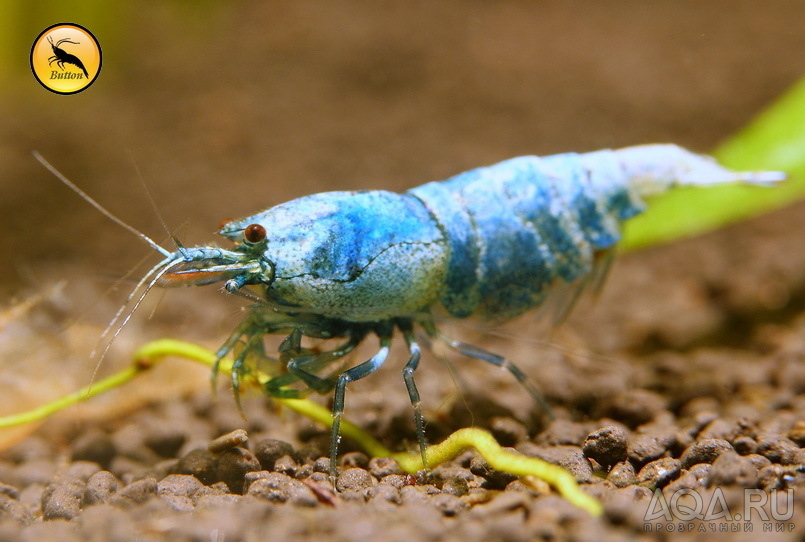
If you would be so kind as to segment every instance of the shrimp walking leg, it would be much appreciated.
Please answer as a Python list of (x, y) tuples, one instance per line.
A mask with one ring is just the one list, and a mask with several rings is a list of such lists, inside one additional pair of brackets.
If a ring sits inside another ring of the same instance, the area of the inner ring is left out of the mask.
[[(259, 328), (251, 318), (240, 324), (223, 345), (216, 351), (216, 359), (212, 367), (211, 380), (211, 386), (214, 393), (217, 388), (217, 379), (220, 367), (221, 360), (228, 356), (243, 337), (258, 337), (262, 335), (258, 332)], [(240, 355), (244, 356), (248, 354), (248, 348), (244, 348)], [(236, 371), (232, 370), (233, 376)]]
[(331, 432), (330, 451), (330, 476), (334, 479), (337, 472), (336, 465), (337, 454), (340, 437), (340, 426), (343, 413), (346, 387), (348, 383), (361, 379), (371, 374), (381, 367), (388, 356), (391, 339), (391, 331), (380, 336), (380, 349), (372, 358), (340, 374), (337, 380), (335, 388), (332, 413), (333, 421)]
[[(330, 378), (319, 377), (314, 372), (345, 356), (359, 344), (360, 340), (351, 339), (334, 350), (324, 352), (304, 354), (294, 357), (286, 364), (291, 375), (297, 380), (301, 380), (311, 389), (321, 394), (331, 391), (336, 383)], [(279, 379), (274, 379), (267, 384), (266, 388), (270, 395), (274, 395), (284, 393), (282, 387), (288, 385)]]
[(445, 340), (446, 344), (451, 348), (465, 356), (487, 362), (504, 369), (511, 373), (542, 408), (551, 419), (555, 418), (551, 409), (533, 381), (515, 364), (509, 359), (493, 353), (476, 346), (457, 340)]
[(421, 348), (415, 340), (410, 325), (402, 328), (404, 336), (409, 348), (410, 357), (403, 370), (403, 376), (408, 394), (414, 411), (414, 417), (417, 439), (424, 466), (427, 468), (427, 464), (425, 451), (427, 446), (425, 435), (425, 424), (421, 409), (421, 399), (414, 378), (414, 373), (418, 367), (421, 356)]
[(249, 356), (253, 353), (255, 348), (259, 348), (262, 344), (262, 335), (252, 335), (248, 340), (244, 348), (235, 359), (232, 366), (231, 375), (232, 388), (237, 407), (239, 412), (243, 412), (240, 394), (241, 379), (248, 373), (249, 369), (246, 361)]

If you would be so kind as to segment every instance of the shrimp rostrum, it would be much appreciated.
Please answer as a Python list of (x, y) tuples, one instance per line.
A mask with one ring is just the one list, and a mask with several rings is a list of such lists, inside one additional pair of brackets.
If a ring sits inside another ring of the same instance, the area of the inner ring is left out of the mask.
[[(267, 334), (286, 335), (279, 348), (280, 371), (263, 386), (269, 396), (298, 397), (311, 391), (326, 393), (334, 390), (330, 472), (334, 472), (346, 386), (375, 372), (387, 359), (394, 331), (400, 331), (410, 355), (402, 373), (413, 408), (420, 449), (425, 454), (424, 423), (414, 376), (421, 354), (414, 332), (417, 327), (433, 337), (439, 337), (433, 314), (436, 308), (454, 317), (502, 321), (550, 301), (561, 317), (570, 307), (579, 290), (602, 277), (609, 256), (621, 236), (621, 223), (645, 210), (644, 198), (676, 186), (730, 183), (770, 184), (785, 177), (778, 172), (735, 173), (706, 158), (673, 145), (649, 145), (587, 153), (520, 157), (419, 186), (401, 194), (381, 190), (319, 193), (294, 200), (224, 225), (219, 233), (235, 243), (232, 249), (204, 246), (162, 252), (166, 257), (139, 283), (146, 293), (152, 286), (204, 285), (223, 281), (226, 291), (249, 298), (253, 303), (247, 317), (217, 352), (219, 359), (234, 353), (232, 379), (235, 395), (255, 356), (266, 360), (262, 338)], [(507, 369), (539, 401), (541, 396), (526, 375), (507, 359), (457, 340), (446, 344), (461, 353)], [(368, 360), (347, 369), (326, 370), (372, 334), (380, 340), (377, 352)], [(303, 338), (338, 339), (336, 348), (323, 352), (303, 347)]]

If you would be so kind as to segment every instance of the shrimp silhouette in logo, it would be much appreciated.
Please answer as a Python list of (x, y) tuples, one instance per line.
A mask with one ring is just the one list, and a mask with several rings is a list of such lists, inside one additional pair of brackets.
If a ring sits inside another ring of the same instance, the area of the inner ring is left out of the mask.
[(60, 40), (54, 44), (52, 37), (48, 36), (48, 41), (53, 49), (54, 55), (49, 58), (49, 64), (56, 62), (60, 69), (64, 70), (64, 64), (71, 64), (81, 69), (86, 77), (89, 77), (88, 73), (81, 60), (76, 56), (68, 53), (59, 47), (62, 43), (79, 44), (78, 42), (73, 42), (66, 38)]

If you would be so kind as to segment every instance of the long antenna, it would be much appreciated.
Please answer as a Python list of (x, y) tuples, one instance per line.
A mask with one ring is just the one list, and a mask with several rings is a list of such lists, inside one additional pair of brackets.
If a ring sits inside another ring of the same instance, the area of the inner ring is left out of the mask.
[(113, 214), (87, 194), (81, 189), (67, 178), (44, 158), (38, 151), (33, 151), (32, 154), (39, 162), (64, 184), (70, 188), (104, 215), (114, 222), (142, 239), (153, 248), (165, 256), (170, 257), (171, 253), (162, 247), (147, 236), (125, 222)]
[(143, 177), (138, 165), (129, 151), (128, 152), (129, 158), (137, 174), (140, 183), (147, 197), (155, 215), (157, 217), (163, 228), (173, 242), (177, 249), (182, 255), (186, 256), (186, 250), (179, 240), (168, 227), (164, 219), (148, 186)]

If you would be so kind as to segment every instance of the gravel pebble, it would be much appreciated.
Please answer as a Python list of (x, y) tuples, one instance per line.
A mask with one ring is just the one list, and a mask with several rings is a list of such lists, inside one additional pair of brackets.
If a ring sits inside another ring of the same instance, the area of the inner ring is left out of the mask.
[(461, 480), (466, 484), (476, 482), (476, 475), (468, 468), (461, 467), (446, 463), (448, 464), (439, 465), (427, 474), (427, 481), (432, 483), (440, 487), (444, 484), (452, 480)]
[(797, 455), (800, 449), (792, 440), (780, 435), (763, 437), (758, 440), (757, 447), (755, 452), (769, 459), (774, 463), (779, 463), (782, 465), (790, 465), (796, 462)]
[[(28, 525), (32, 523), (34, 519), (32, 515), (22, 503), (7, 494), (3, 493), (0, 496), (0, 524), (4, 518), (9, 517), (24, 525)], [(4, 537), (0, 536), (0, 540)]]
[(720, 439), (704, 439), (695, 442), (684, 451), (680, 459), (682, 468), (687, 469), (698, 463), (712, 463), (718, 456), (727, 451), (733, 451), (732, 447), (726, 440)]
[(761, 469), (772, 464), (770, 460), (767, 458), (758, 454), (750, 454), (745, 457), (752, 462), (752, 463), (756, 468)]
[(757, 487), (765, 491), (770, 491), (776, 489), (780, 489), (782, 486), (782, 479), (785, 474), (784, 468), (780, 465), (772, 464), (760, 469), (757, 480)]
[[(324, 455), (322, 448), (313, 444), (308, 444), (301, 447), (295, 452), (294, 457), (299, 464), (304, 464), (313, 463)], [(327, 437), (329, 438), (329, 433), (327, 433)]]
[(454, 495), (459, 497), (467, 494), (469, 490), (468, 482), (464, 478), (454, 477), (456, 478), (451, 478), (445, 481), (442, 486), (442, 493)]
[(794, 427), (788, 432), (787, 437), (792, 441), (798, 446), (805, 449), (805, 421), (800, 420), (795, 423)]
[(741, 455), (745, 455), (754, 454), (757, 448), (757, 443), (752, 437), (746, 436), (739, 436), (734, 440), (732, 444), (735, 451)]
[(124, 487), (111, 497), (110, 502), (117, 506), (127, 507), (133, 504), (143, 503), (157, 495), (157, 483), (156, 479), (148, 477), (134, 482)]
[(672, 494), (681, 489), (692, 489), (697, 490), (705, 488), (708, 475), (712, 465), (704, 463), (700, 463), (692, 466), (689, 470), (683, 471), (679, 477), (667, 485), (664, 489), (668, 494)]
[(243, 481), (243, 493), (247, 494), (252, 484), (258, 480), (267, 478), (271, 471), (263, 470), (253, 471), (245, 473)]
[(163, 502), (167, 503), (172, 510), (180, 512), (190, 512), (195, 509), (195, 505), (192, 499), (187, 497), (178, 495), (167, 494), (165, 495), (159, 495)]
[(580, 423), (561, 419), (556, 419), (551, 422), (546, 429), (539, 434), (535, 439), (536, 444), (547, 446), (568, 445), (581, 445), (589, 431), (586, 426)]
[(249, 472), (262, 470), (260, 464), (256, 457), (247, 449), (238, 447), (234, 447), (226, 450), (221, 453), (218, 458), (217, 469), (217, 478), (226, 483), (230, 490), (236, 494), (243, 494), (244, 475)]
[(528, 432), (524, 424), (517, 420), (511, 417), (498, 416), (494, 417), (489, 420), (489, 427), (490, 431), (501, 446), (514, 446), (518, 443), (528, 438)]
[(352, 502), (358, 504), (362, 504), (367, 501), (367, 491), (345, 490), (338, 493), (340, 502)]
[(41, 503), (43, 518), (47, 520), (58, 519), (71, 519), (80, 513), (84, 494), (86, 490), (86, 483), (78, 478), (71, 478), (63, 477), (47, 487), (43, 493)]
[(595, 460), (601, 465), (607, 469), (627, 458), (627, 452), (628, 438), (626, 432), (621, 428), (617, 426), (606, 426), (588, 435), (583, 443), (582, 450), (585, 456)]
[(368, 466), (369, 458), (365, 453), (357, 451), (344, 453), (339, 462), (343, 466), (349, 468), (359, 468), (366, 469)]
[(594, 478), (592, 466), (590, 462), (581, 451), (573, 451), (564, 458), (560, 463), (560, 465), (570, 472), (578, 482), (583, 483), (592, 482)]
[(666, 398), (652, 391), (641, 389), (633, 389), (616, 395), (610, 399), (608, 403), (603, 408), (605, 415), (617, 420), (631, 428), (650, 422), (662, 411), (666, 409)]
[(433, 495), (429, 498), (432, 505), (446, 516), (451, 517), (455, 516), (468, 507), (468, 505), (457, 496), (442, 493)]
[(311, 481), (322, 484), (326, 484), (332, 487), (332, 483), (330, 478), (329, 473), (319, 472), (314, 472), (307, 478)]
[(300, 467), (296, 460), (290, 455), (284, 455), (277, 459), (275, 462), (273, 470), (287, 475), (293, 477), (295, 476)]
[[(545, 487), (546, 491), (542, 491), (538, 488), (542, 482), (535, 479), (528, 480), (528, 483), (524, 482), (524, 479), (518, 478), (510, 483), (505, 487), (505, 491), (512, 491), (530, 493), (534, 495), (544, 494), (549, 492), (549, 486)], [(489, 489), (485, 488), (480, 489), (488, 493)], [(476, 490), (472, 490), (470, 494), (475, 494)]]
[(8, 496), (15, 500), (19, 499), (20, 494), (19, 489), (12, 485), (0, 482), (0, 495)]
[(397, 504), (401, 502), (400, 490), (392, 485), (381, 483), (368, 489), (367, 495), (370, 500), (379, 500)]
[(181, 474), (171, 474), (158, 482), (157, 487), (157, 491), (160, 496), (170, 495), (191, 498), (195, 497), (199, 493), (207, 488), (199, 479), (194, 476)]
[(360, 491), (365, 490), (373, 486), (376, 482), (369, 472), (360, 468), (349, 468), (342, 471), (339, 475), (336, 482), (336, 488), (339, 492), (350, 491)]
[(752, 460), (740, 455), (733, 451), (725, 451), (714, 460), (708, 474), (707, 481), (707, 487), (716, 487), (736, 484), (741, 487), (746, 488), (752, 488), (756, 487), (759, 470)]
[(518, 477), (510, 473), (505, 472), (493, 469), (483, 457), (479, 456), (474, 456), (471, 461), (469, 469), (470, 473), (481, 477), (485, 479), (483, 486), (488, 489), (503, 489), (511, 482), (518, 479)]
[(434, 492), (429, 489), (431, 488), (439, 492), (433, 485), (429, 487), (425, 485), (415, 486), (408, 485), (400, 489), (400, 494), (401, 502), (405, 505), (420, 503), (421, 504), (427, 503), (428, 496)]
[(303, 483), (282, 473), (263, 471), (250, 473), (250, 480), (248, 484), (247, 494), (274, 503), (287, 503), (303, 506), (316, 506), (320, 503), (313, 491)]
[(648, 503), (652, 493), (649, 488), (633, 485), (631, 486), (617, 489), (608, 493), (603, 503), (606, 516), (612, 521), (617, 524), (622, 524), (631, 525), (637, 528), (642, 528), (645, 509), (635, 504), (642, 501)]
[(667, 452), (674, 440), (674, 435), (670, 433), (662, 434), (640, 434), (632, 437), (629, 442), (628, 447), (628, 457), (630, 461), (636, 465), (640, 466), (660, 458)]
[(705, 431), (707, 427), (715, 421), (719, 419), (717, 408), (712, 410), (703, 410), (693, 414), (690, 424), (687, 428), (687, 430), (691, 436), (697, 436), (703, 431)]
[(391, 458), (375, 457), (369, 460), (368, 467), (370, 474), (379, 479), (391, 475), (401, 475), (405, 473), (397, 461)]
[(111, 472), (105, 471), (98, 471), (89, 478), (86, 484), (86, 489), (83, 498), (84, 505), (94, 505), (106, 503), (115, 492), (119, 489), (120, 483), (116, 477)]
[(385, 476), (381, 478), (380, 483), (390, 485), (398, 489), (403, 487), (408, 484), (408, 476), (403, 474), (391, 474)]
[(529, 446), (520, 446), (519, 451), (525, 455), (538, 458), (551, 463), (562, 466), (568, 470), (576, 477), (577, 481), (584, 482), (592, 481), (593, 477), (592, 466), (589, 461), (584, 455), (580, 446), (560, 445), (558, 446), (545, 447)]
[(633, 465), (627, 461), (621, 461), (613, 466), (608, 475), (607, 479), (619, 488), (625, 487), (636, 483), (636, 472)]
[(253, 452), (263, 469), (270, 471), (274, 470), (275, 463), (280, 457), (287, 456), (293, 456), (294, 452), (292, 445), (284, 441), (276, 439), (267, 438), (258, 440), (252, 447)]
[(530, 500), (527, 494), (521, 491), (507, 491), (505, 492), (488, 492), (487, 498), (489, 499), (484, 503), (474, 506), (471, 511), (473, 516), (484, 519), (490, 517), (498, 516), (502, 513), (510, 512), (518, 509), (527, 510), (529, 505)]
[(316, 459), (313, 464), (313, 468), (314, 472), (321, 473), (329, 473), (330, 461), (329, 457), (321, 457)]
[(637, 482), (641, 485), (652, 489), (662, 487), (678, 476), (680, 469), (680, 461), (673, 458), (662, 458), (646, 464), (637, 474)]
[(217, 470), (218, 457), (208, 450), (202, 449), (197, 449), (191, 451), (179, 460), (173, 470), (173, 474), (185, 474), (194, 476), (206, 485), (211, 485), (219, 480)]
[(722, 418), (716, 418), (710, 422), (696, 435), (698, 439), (711, 439), (716, 438), (731, 441), (734, 439), (737, 434), (738, 429), (735, 423), (729, 420)]

